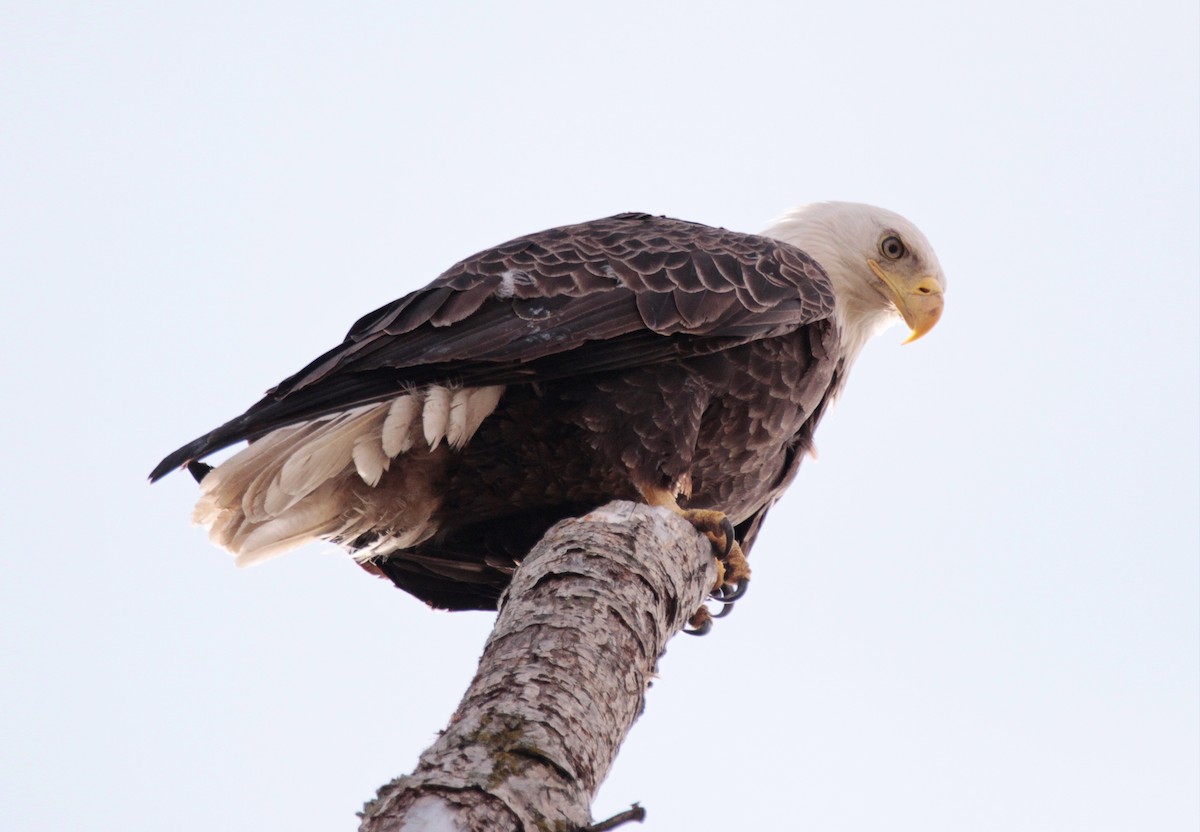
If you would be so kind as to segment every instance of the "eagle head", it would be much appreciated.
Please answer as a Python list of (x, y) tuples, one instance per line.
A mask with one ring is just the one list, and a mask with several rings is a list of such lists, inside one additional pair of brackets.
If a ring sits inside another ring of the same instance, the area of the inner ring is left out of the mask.
[(836, 296), (844, 350), (851, 355), (856, 354), (868, 339), (888, 325), (902, 318), (911, 331), (906, 344), (928, 333), (940, 319), (943, 309), (946, 278), (929, 241), (914, 224), (894, 212), (862, 203), (824, 202), (807, 205), (788, 212), (762, 233), (802, 249), (820, 264), (828, 274)]

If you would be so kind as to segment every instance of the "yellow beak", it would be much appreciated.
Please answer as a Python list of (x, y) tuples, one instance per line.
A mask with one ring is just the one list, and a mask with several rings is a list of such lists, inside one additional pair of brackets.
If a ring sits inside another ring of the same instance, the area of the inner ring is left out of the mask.
[(910, 335), (903, 343), (911, 343), (929, 332), (936, 324), (942, 315), (944, 304), (943, 287), (938, 279), (930, 275), (919, 276), (914, 279), (886, 271), (877, 261), (870, 259), (868, 265), (885, 286), (890, 299), (911, 330)]

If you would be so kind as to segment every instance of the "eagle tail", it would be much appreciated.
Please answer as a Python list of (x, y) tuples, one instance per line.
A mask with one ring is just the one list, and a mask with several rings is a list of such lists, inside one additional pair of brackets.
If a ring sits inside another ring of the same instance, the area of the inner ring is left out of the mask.
[(433, 487), (448, 454), (463, 447), (499, 402), (503, 387), (467, 388), (430, 387), (379, 403), (363, 406), (273, 430), (213, 468), (188, 458), (191, 453), (204, 453), (208, 436), (180, 449), (160, 464), (161, 474), (185, 463), (200, 482), (201, 496), (192, 515), (194, 523), (208, 527), (211, 541), (236, 555), (239, 567), (257, 563), (318, 538), (354, 548), (358, 557), (369, 558), (414, 545), (435, 533), (434, 513), (441, 501)]

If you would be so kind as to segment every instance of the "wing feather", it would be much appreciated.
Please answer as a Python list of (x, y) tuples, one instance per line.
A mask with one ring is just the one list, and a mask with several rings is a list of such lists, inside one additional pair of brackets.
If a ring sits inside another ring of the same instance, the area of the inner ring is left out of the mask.
[[(152, 479), (240, 440), (254, 438), (284, 426), (392, 398), (428, 385), (490, 387), (647, 365), (724, 349), (758, 338), (771, 337), (832, 316), (835, 301), (826, 275), (806, 254), (780, 241), (644, 214), (626, 214), (554, 229), (514, 240), (459, 262), (427, 287), (363, 316), (351, 329), (345, 341), (269, 391), (266, 397), (242, 415), (168, 455), (151, 474)], [(389, 455), (401, 442), (384, 423), (384, 449)], [(379, 460), (363, 465), (373, 475)], [(459, 417), (455, 437), (467, 426)]]

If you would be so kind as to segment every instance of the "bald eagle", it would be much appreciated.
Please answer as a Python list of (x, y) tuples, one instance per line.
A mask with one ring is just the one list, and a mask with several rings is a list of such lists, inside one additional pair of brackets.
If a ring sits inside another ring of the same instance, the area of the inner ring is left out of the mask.
[[(929, 242), (913, 224), (891, 212), (858, 203), (819, 203), (790, 211), (759, 236), (632, 212), (524, 236), (460, 261), (427, 286), (360, 318), (343, 342), (273, 388), (246, 412), (166, 456), (150, 475), (155, 481), (174, 469), (188, 466), (202, 489), (193, 519), (245, 566), (314, 540), (332, 540), (365, 566), (436, 608), (492, 610), (518, 563), (551, 525), (615, 499), (640, 500), (684, 513), (722, 549), (729, 583), (749, 576), (744, 559), (767, 512), (794, 478), (819, 421), (868, 338), (901, 317), (917, 339), (933, 327), (942, 313), (945, 278)], [(198, 460), (244, 439), (249, 445), (214, 468)]]

